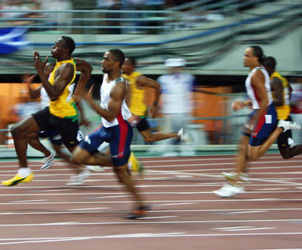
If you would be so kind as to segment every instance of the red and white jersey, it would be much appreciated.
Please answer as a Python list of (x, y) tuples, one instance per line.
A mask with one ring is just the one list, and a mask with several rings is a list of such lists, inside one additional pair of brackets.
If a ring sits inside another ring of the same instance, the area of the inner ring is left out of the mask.
[[(101, 100), (100, 104), (101, 108), (108, 110), (108, 104), (111, 97), (110, 96), (111, 91), (117, 82), (124, 81), (126, 81), (121, 77), (116, 79), (112, 81), (108, 82), (108, 75), (104, 73), (103, 80), (100, 90), (100, 94)], [(111, 127), (119, 124), (119, 119), (127, 120), (131, 117), (131, 113), (126, 103), (125, 99), (124, 98), (121, 109), (117, 117), (111, 122), (107, 121), (106, 119), (102, 117), (102, 123), (104, 127)], [(127, 83), (126, 86), (128, 87)]]
[(254, 73), (258, 70), (261, 70), (264, 75), (265, 79), (265, 88), (267, 91), (269, 103), (268, 104), (269, 106), (272, 102), (272, 96), (270, 84), (270, 79), (268, 74), (264, 67), (256, 67), (250, 72), (245, 82), (247, 93), (252, 102), (252, 108), (255, 109), (259, 109), (260, 107), (259, 102), (259, 98), (255, 90), (251, 84), (251, 78)]

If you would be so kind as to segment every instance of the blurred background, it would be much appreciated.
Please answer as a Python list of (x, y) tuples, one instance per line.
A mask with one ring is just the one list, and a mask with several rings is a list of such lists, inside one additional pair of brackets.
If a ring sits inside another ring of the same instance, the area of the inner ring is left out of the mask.
[[(243, 67), (243, 53), (245, 48), (251, 45), (260, 45), (267, 56), (274, 56), (277, 60), (277, 70), (288, 79), (294, 89), (295, 97), (292, 103), (294, 120), (301, 124), (302, 102), (302, 73), (302, 18), (302, 0), (168, 0), (29, 0), (0, 0), (0, 157), (15, 157), (13, 144), (9, 131), (10, 126), (27, 115), (39, 110), (39, 100), (33, 100), (29, 98), (26, 84), (22, 83), (22, 75), (27, 74), (35, 74), (32, 57), (33, 51), (38, 50), (42, 57), (51, 56), (50, 51), (52, 44), (62, 35), (70, 36), (75, 40), (77, 47), (73, 56), (87, 60), (93, 67), (92, 77), (87, 87), (95, 83), (94, 98), (99, 99), (99, 88), (102, 81), (102, 74), (100, 64), (102, 56), (108, 49), (119, 48), (129, 57), (133, 57), (137, 60), (136, 70), (146, 76), (156, 80), (161, 76), (173, 74), (165, 63), (167, 59), (183, 59), (185, 63), (180, 68), (179, 74), (190, 74), (194, 80), (189, 83), (190, 89), (186, 97), (178, 93), (162, 93), (163, 99), (173, 94), (175, 112), (180, 112), (177, 102), (177, 98), (187, 98), (188, 114), (183, 116), (186, 121), (186, 128), (194, 139), (193, 145), (176, 145), (171, 141), (164, 141), (153, 143), (145, 143), (136, 129), (133, 144), (133, 149), (147, 155), (181, 155), (186, 156), (217, 151), (225, 152), (234, 151), (239, 138), (242, 125), (250, 111), (246, 109), (239, 112), (232, 112), (231, 107), (232, 100), (245, 98), (245, 89), (244, 82), (249, 70)], [(166, 104), (162, 100), (160, 113), (156, 119), (148, 118), (153, 131), (164, 131), (168, 117), (163, 111)], [(100, 125), (100, 117), (83, 104), (87, 119), (92, 122), (91, 126), (83, 129), (84, 133), (88, 133)], [(151, 106), (153, 94), (152, 90), (147, 90), (145, 103)], [(293, 134), (297, 144), (302, 142), (301, 132)], [(31, 149), (28, 153), (33, 156), (40, 155)], [(39, 80), (36, 76), (33, 86), (39, 86)]]

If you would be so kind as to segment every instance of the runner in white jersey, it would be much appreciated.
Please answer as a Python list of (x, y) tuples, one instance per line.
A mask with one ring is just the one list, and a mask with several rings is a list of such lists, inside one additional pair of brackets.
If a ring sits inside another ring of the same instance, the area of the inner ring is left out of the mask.
[[(240, 185), (240, 180), (243, 180), (242, 175), (247, 166), (247, 162), (256, 160), (263, 156), (280, 134), (289, 129), (301, 129), (295, 124), (289, 121), (279, 120), (277, 125), (277, 114), (275, 108), (272, 103), (272, 97), (270, 87), (270, 83), (268, 74), (262, 65), (263, 59), (264, 59), (263, 50), (258, 46), (249, 46), (244, 53), (244, 66), (249, 67), (251, 71), (246, 80), (246, 87), (248, 95), (250, 99), (246, 101), (235, 101), (232, 108), (236, 111), (248, 106), (252, 108), (253, 110), (244, 126), (242, 136), (240, 140), (238, 153), (235, 165), (235, 178), (231, 178), (231, 183), (227, 183), (220, 189), (213, 191), (218, 197), (230, 197), (245, 192), (244, 187)], [(229, 179), (227, 175), (223, 174), (228, 179)]]
[[(120, 77), (111, 81), (109, 79), (108, 81), (108, 76), (106, 73), (103, 78), (103, 81), (100, 90), (100, 96), (101, 98), (100, 107), (104, 109), (108, 110), (108, 105), (111, 99), (111, 98), (110, 94), (112, 89), (116, 84), (116, 83), (121, 81), (125, 82), (124, 78)], [(125, 100), (123, 100), (121, 108), (121, 113), (112, 121), (107, 121), (105, 118), (101, 117), (102, 123), (104, 127), (108, 128), (119, 124), (119, 119), (127, 120), (131, 117), (131, 113), (127, 105)]]
[(259, 98), (257, 97), (257, 93), (255, 93), (255, 89), (252, 85), (251, 83), (251, 79), (254, 74), (257, 70), (260, 70), (262, 73), (264, 77), (264, 86), (267, 92), (268, 98), (268, 104), (269, 106), (272, 102), (272, 95), (271, 91), (269, 75), (268, 74), (264, 67), (255, 67), (249, 74), (245, 82), (245, 86), (247, 91), (247, 93), (252, 103), (252, 108), (255, 109), (259, 109), (260, 107), (259, 102)]
[[(127, 90), (127, 84), (121, 76), (121, 68), (125, 60), (125, 56), (121, 50), (115, 49), (106, 52), (103, 57), (102, 64), (102, 70), (105, 74), (101, 89), (101, 105), (97, 104), (92, 98), (92, 87), (83, 97), (90, 105), (102, 118), (103, 126), (99, 129), (85, 138), (76, 148), (73, 154), (73, 161), (78, 164), (84, 164), (106, 166), (112, 166), (116, 174), (119, 181), (124, 185), (127, 190), (135, 198), (135, 206), (134, 211), (125, 217), (129, 219), (137, 219), (144, 215), (147, 206), (145, 206), (140, 195), (137, 191), (130, 175), (128, 174), (127, 167), (128, 160), (131, 152), (130, 147), (133, 135), (132, 127), (127, 120), (131, 114), (125, 102)], [(99, 148), (103, 142), (109, 142), (111, 157), (109, 157), (104, 154), (100, 155)]]

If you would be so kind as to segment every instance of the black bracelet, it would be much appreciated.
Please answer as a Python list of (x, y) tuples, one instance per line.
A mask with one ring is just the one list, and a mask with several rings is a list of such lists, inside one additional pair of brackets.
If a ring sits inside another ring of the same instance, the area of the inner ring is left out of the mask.
[(153, 105), (157, 106), (158, 104), (159, 103), (155, 101), (153, 104)]

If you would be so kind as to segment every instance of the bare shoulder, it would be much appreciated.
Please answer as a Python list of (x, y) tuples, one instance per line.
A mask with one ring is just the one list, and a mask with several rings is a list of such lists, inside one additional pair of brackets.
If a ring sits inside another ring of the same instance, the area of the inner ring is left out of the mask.
[(113, 87), (111, 91), (111, 95), (114, 99), (118, 98), (116, 99), (123, 99), (125, 97), (126, 93), (126, 82), (121, 78), (120, 80), (118, 79), (114, 87)]
[(252, 80), (253, 81), (264, 81), (265, 77), (263, 72), (259, 69), (260, 70), (256, 70), (253, 74), (251, 78)]

